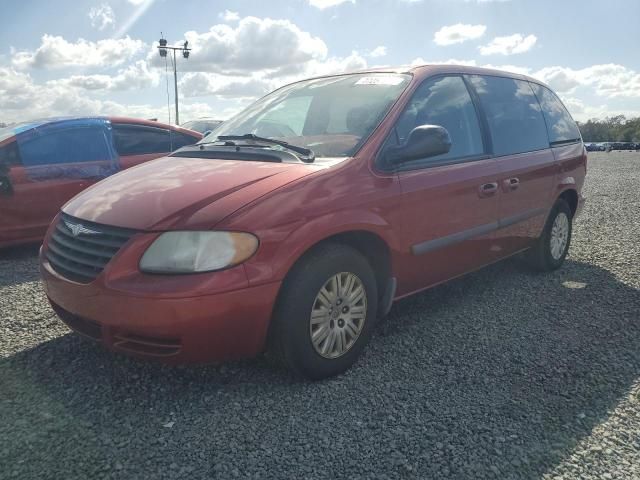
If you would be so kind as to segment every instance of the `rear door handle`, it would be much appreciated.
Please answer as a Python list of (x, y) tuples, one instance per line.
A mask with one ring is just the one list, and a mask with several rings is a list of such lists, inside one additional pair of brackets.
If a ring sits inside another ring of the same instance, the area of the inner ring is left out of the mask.
[(494, 195), (497, 192), (498, 188), (498, 183), (496, 182), (492, 182), (490, 183), (486, 183), (480, 186), (479, 189), (479, 196), (482, 197), (486, 197)]
[(509, 192), (515, 190), (519, 187), (519, 179), (515, 177), (514, 177), (507, 179), (503, 180), (503, 189), (505, 192)]

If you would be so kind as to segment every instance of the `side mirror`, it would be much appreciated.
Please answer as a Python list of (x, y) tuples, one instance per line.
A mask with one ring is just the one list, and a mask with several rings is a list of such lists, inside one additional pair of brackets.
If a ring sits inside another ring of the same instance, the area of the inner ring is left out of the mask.
[(448, 153), (451, 147), (451, 140), (448, 132), (444, 127), (436, 125), (421, 125), (414, 128), (410, 133), (403, 145), (389, 148), (385, 154), (386, 161), (392, 164), (397, 164), (412, 160), (431, 157), (443, 154)]
[(213, 130), (206, 130), (203, 134), (203, 138), (209, 135), (212, 131)]

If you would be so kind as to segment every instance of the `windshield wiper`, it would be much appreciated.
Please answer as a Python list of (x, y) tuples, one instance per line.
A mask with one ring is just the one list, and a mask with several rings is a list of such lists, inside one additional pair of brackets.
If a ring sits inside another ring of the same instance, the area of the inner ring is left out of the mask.
[(242, 135), (226, 135), (218, 136), (216, 140), (227, 142), (232, 142), (236, 140), (250, 140), (268, 143), (278, 145), (302, 155), (301, 160), (307, 163), (312, 163), (315, 159), (315, 153), (311, 149), (291, 144), (287, 142), (271, 138), (258, 136), (254, 134), (249, 133)]

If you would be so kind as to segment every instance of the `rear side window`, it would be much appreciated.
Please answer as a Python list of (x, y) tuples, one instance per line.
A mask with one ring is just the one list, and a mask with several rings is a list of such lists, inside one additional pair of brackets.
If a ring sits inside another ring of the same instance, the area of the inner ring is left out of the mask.
[(451, 138), (452, 144), (450, 151), (446, 154), (431, 157), (429, 161), (435, 161), (479, 155), (484, 151), (482, 137), (476, 112), (469, 93), (462, 78), (455, 76), (429, 79), (419, 86), (396, 125), (396, 133), (398, 144), (404, 143), (413, 129), (418, 126), (428, 124), (441, 126), (447, 129)]
[(490, 128), (493, 146), (493, 153), (498, 156), (521, 153), (549, 148), (549, 141), (547, 135), (546, 127), (539, 103), (528, 82), (504, 77), (484, 76), (473, 75), (468, 77), (478, 94)]
[(546, 121), (550, 142), (552, 145), (579, 141), (581, 137), (578, 127), (564, 106), (555, 94), (547, 88), (537, 84), (532, 83), (531, 85), (540, 103)]
[(113, 125), (113, 131), (114, 141), (117, 152), (121, 156), (139, 155), (157, 153), (167, 153), (171, 151), (170, 144), (169, 132), (163, 129), (143, 126), (131, 125)]

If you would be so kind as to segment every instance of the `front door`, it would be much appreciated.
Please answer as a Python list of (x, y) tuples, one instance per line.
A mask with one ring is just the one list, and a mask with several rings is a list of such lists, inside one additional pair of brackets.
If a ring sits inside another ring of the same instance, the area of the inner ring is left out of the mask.
[(494, 232), (497, 227), (499, 190), (497, 184), (500, 172), (498, 164), (486, 154), (482, 131), (475, 107), (462, 76), (442, 76), (426, 80), (416, 91), (398, 121), (390, 139), (390, 142), (403, 143), (412, 129), (419, 125), (431, 124), (447, 128), (453, 145), (447, 154), (400, 164), (398, 175), (402, 191), (404, 255), (402, 268), (404, 273), (398, 285), (398, 295), (402, 296), (462, 274), (493, 261), (496, 257), (493, 245)]

